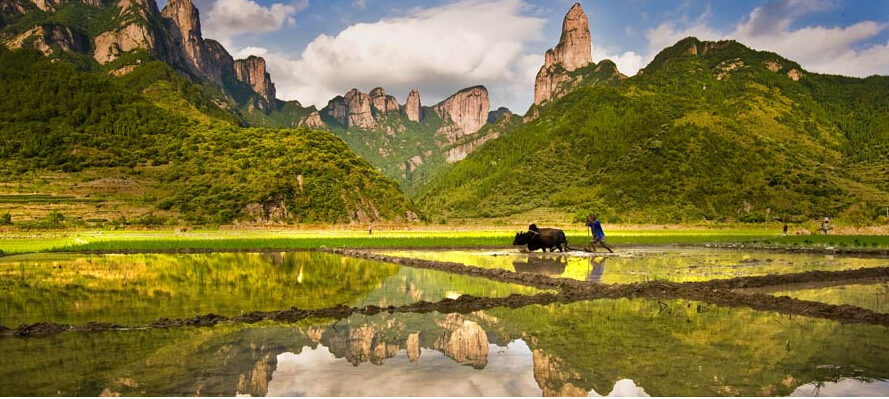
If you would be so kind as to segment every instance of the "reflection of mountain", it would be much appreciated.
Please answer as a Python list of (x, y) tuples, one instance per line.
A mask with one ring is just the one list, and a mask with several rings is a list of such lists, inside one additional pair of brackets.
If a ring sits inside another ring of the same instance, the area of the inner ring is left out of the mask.
[[(740, 308), (702, 312), (694, 303), (682, 300), (668, 301), (666, 311), (655, 300), (602, 300), (563, 304), (492, 309), (470, 314), (397, 314), (357, 315), (341, 320), (307, 320), (296, 325), (261, 325), (220, 324), (212, 328), (153, 329), (90, 334), (60, 334), (52, 338), (25, 340), (0, 339), (0, 392), (6, 395), (96, 396), (102, 393), (128, 395), (265, 395), (275, 386), (282, 358), (306, 373), (323, 360), (327, 370), (354, 370), (353, 376), (405, 374), (405, 379), (435, 376), (437, 366), (449, 370), (436, 383), (462, 376), (470, 379), (466, 387), (491, 379), (541, 388), (535, 394), (572, 396), (593, 393), (622, 393), (689, 396), (752, 395), (787, 395), (800, 385), (849, 377), (889, 379), (885, 354), (889, 349), (884, 326), (848, 325), (812, 318), (795, 318), (789, 324), (786, 316)], [(340, 385), (357, 381), (314, 373), (312, 383)], [(385, 384), (373, 387), (374, 392), (387, 393)], [(831, 367), (813, 367), (812, 358), (823, 364)], [(22, 369), (42, 371), (21, 374)]]
[(457, 314), (449, 314), (446, 319), (437, 323), (444, 331), (435, 341), (434, 348), (462, 364), (469, 364), (478, 369), (484, 368), (488, 361), (488, 339), (484, 329), (476, 322), (464, 319), (463, 315)]
[(531, 256), (513, 261), (513, 266), (516, 272), (523, 272), (541, 274), (552, 277), (556, 277), (560, 276), (564, 273), (568, 263), (568, 256), (551, 256), (541, 257)]

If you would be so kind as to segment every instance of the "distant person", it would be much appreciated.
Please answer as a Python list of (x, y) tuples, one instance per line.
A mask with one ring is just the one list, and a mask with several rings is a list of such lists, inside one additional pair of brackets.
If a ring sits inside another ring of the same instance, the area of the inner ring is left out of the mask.
[(369, 225), (368, 230), (369, 235), (372, 235), (373, 228), (372, 225)]
[(829, 230), (831, 229), (830, 224), (829, 226), (830, 218), (826, 216), (825, 216), (824, 220), (821, 226), (821, 229), (824, 235), (827, 235)]
[(593, 252), (596, 252), (595, 244), (600, 244), (610, 252), (613, 253), (613, 251), (610, 247), (606, 245), (604, 232), (598, 219), (597, 215), (593, 215), (588, 218), (587, 225), (590, 229), (592, 235), (592, 239), (590, 243), (590, 247)]
[(782, 236), (787, 236), (788, 230), (788, 225), (785, 223), (783, 227), (783, 231)]

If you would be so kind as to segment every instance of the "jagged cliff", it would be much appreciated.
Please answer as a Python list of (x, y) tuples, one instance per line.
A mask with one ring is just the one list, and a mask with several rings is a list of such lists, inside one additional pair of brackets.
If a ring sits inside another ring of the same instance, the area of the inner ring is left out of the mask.
[(442, 166), (460, 160), (477, 147), (492, 138), (496, 138), (502, 130), (482, 130), (489, 118), (509, 114), (511, 119), (511, 113), (504, 108), (490, 115), (490, 102), (487, 89), (483, 86), (474, 86), (460, 91), (431, 107), (422, 107), (417, 89), (410, 90), (404, 105), (400, 105), (395, 97), (390, 95), (381, 87), (376, 87), (366, 95), (355, 87), (344, 95), (334, 97), (320, 112), (320, 118), (326, 127), (346, 141), (353, 150), (401, 184), (403, 189), (407, 189), (416, 182), (426, 179)]
[(592, 45), (587, 18), (580, 4), (576, 2), (566, 15), (563, 21), (562, 32), (558, 45), (553, 49), (549, 49), (545, 55), (545, 62), (539, 71), (535, 79), (534, 104), (540, 105), (553, 99), (556, 95), (559, 85), (572, 78), (568, 73), (592, 63)]
[[(33, 28), (10, 35), (9, 32), (0, 32), (4, 44), (12, 48), (27, 46), (37, 49), (49, 57), (58, 58), (61, 53), (87, 53), (98, 65), (105, 66), (110, 74), (125, 75), (152, 58), (165, 62), (193, 80), (206, 82), (217, 87), (229, 96), (229, 102), (257, 107), (267, 112), (276, 105), (275, 90), (263, 59), (256, 57), (235, 61), (220, 43), (202, 37), (199, 11), (190, 0), (170, 0), (161, 11), (154, 0), (119, 0), (115, 3), (98, 0), (33, 0), (29, 3), (23, 0), (5, 0), (0, 3), (0, 11), (11, 14), (24, 14), (21, 19), (38, 21)], [(115, 22), (111, 28), (97, 28), (105, 25), (52, 17), (55, 12), (77, 13), (91, 15), (101, 12)], [(38, 23), (43, 20), (66, 22)], [(245, 92), (245, 88), (253, 90), (255, 94)]]

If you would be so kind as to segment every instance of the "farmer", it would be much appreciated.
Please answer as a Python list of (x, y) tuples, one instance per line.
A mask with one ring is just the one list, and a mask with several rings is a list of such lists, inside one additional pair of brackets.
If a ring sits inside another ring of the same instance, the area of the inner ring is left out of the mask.
[(597, 215), (592, 215), (588, 217), (587, 226), (590, 228), (592, 239), (590, 243), (590, 247), (592, 251), (596, 252), (595, 246), (596, 242), (600, 244), (610, 252), (613, 253), (613, 251), (610, 247), (606, 245), (605, 240), (605, 236), (600, 223), (598, 219)]
[(824, 220), (821, 226), (821, 231), (822, 229), (823, 234), (827, 235), (828, 234), (828, 230), (832, 229), (831, 228), (829, 225), (830, 220), (829, 217), (825, 216)]

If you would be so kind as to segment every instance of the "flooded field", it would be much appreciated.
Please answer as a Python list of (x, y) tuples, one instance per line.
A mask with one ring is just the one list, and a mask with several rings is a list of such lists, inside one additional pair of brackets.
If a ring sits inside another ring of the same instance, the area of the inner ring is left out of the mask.
[(813, 386), (833, 395), (889, 394), (888, 332), (885, 327), (841, 324), (817, 319), (783, 316), (739, 308), (699, 307), (700, 303), (679, 300), (667, 302), (665, 307), (656, 301), (620, 299), (496, 309), (465, 314), (408, 314), (355, 316), (342, 320), (307, 320), (297, 324), (221, 325), (210, 328), (157, 329), (95, 333), (66, 333), (39, 339), (0, 338), (0, 391), (5, 395), (171, 395), (404, 396), (444, 396), (459, 395), (506, 396), (669, 395), (684, 396), (767, 395), (811, 395)]
[[(867, 323), (847, 324), (800, 312), (789, 314), (682, 299), (630, 298), (551, 300), (546, 304), (481, 306), (459, 311), (393, 310), (334, 317), (311, 316), (294, 322), (264, 321), (252, 324), (227, 321), (208, 327), (177, 325), (167, 328), (143, 327), (160, 318), (185, 318), (208, 313), (232, 316), (247, 312), (289, 309), (409, 305), (470, 296), (481, 298), (536, 295), (548, 291), (476, 277), (315, 252), (166, 255), (41, 255), (0, 258), (0, 325), (12, 328), (35, 321), (77, 324), (98, 321), (139, 327), (93, 332), (65, 332), (26, 338), (0, 334), (0, 396), (65, 396), (235, 396), (649, 396), (889, 396), (889, 327)], [(695, 281), (816, 270), (837, 270), (887, 266), (887, 259), (666, 248), (639, 248), (605, 256), (456, 251), (385, 251), (391, 254), (542, 274), (590, 282)], [(771, 295), (784, 295), (831, 304), (851, 304), (884, 314), (889, 281), (865, 284), (760, 287)]]
[(290, 308), (317, 309), (343, 304), (349, 306), (396, 306), (424, 300), (431, 301), (468, 294), (476, 296), (499, 297), (513, 293), (532, 294), (540, 291), (532, 288), (430, 270), (415, 269), (315, 252), (289, 252), (284, 253), (168, 254), (110, 255), (42, 255), (0, 258), (0, 325), (11, 327), (42, 321), (76, 324), (94, 321), (141, 326), (161, 318), (180, 318), (209, 313), (232, 316), (252, 311), (270, 311)]
[(678, 282), (701, 281), (748, 276), (794, 273), (816, 270), (830, 271), (889, 266), (889, 259), (818, 254), (778, 253), (717, 249), (668, 247), (619, 248), (616, 254), (575, 252), (565, 253), (523, 253), (516, 249), (497, 251), (452, 250), (430, 251), (400, 250), (378, 251), (390, 255), (439, 261), (456, 262), (473, 266), (543, 274), (552, 277), (561, 277), (608, 284), (642, 282), (656, 280)]
[(792, 289), (786, 286), (768, 291), (774, 295), (784, 295), (799, 299), (841, 305), (852, 305), (882, 313), (889, 313), (889, 282), (873, 284), (855, 284), (833, 287), (808, 288), (796, 287)]

